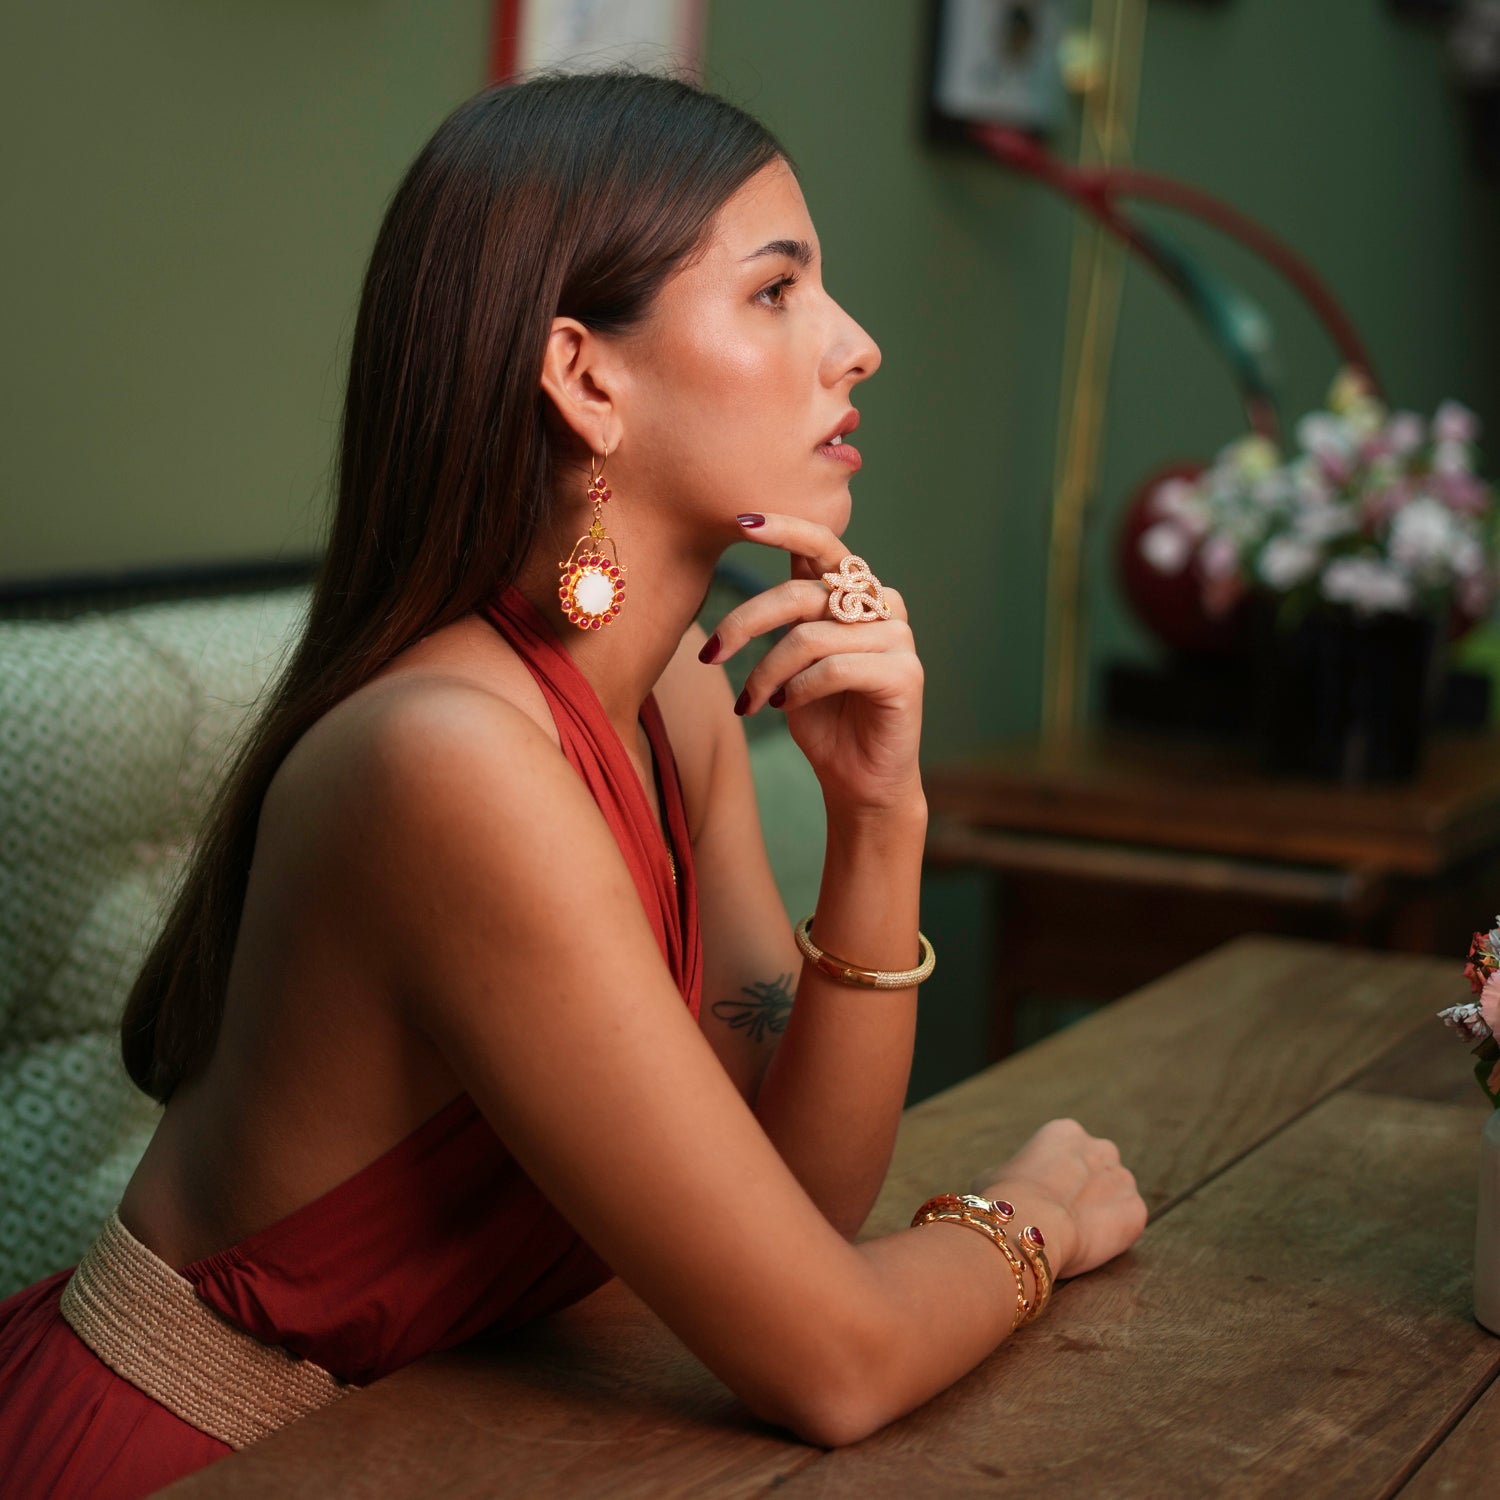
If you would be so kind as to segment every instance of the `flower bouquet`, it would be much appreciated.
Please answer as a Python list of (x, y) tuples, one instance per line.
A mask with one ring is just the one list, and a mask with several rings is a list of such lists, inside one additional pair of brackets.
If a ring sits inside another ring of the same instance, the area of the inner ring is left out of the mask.
[(1464, 973), (1477, 1000), (1449, 1007), (1439, 1013), (1440, 1018), (1473, 1046), (1476, 1078), (1493, 1108), (1500, 1109), (1500, 1024), (1500, 916), (1496, 917), (1496, 926), (1487, 933), (1476, 932), (1473, 936)]
[(1326, 410), (1309, 413), (1296, 426), (1297, 451), (1286, 458), (1266, 436), (1250, 435), (1229, 444), (1197, 479), (1169, 478), (1155, 489), (1139, 544), (1148, 562), (1163, 574), (1195, 569), (1207, 611), (1223, 616), (1253, 592), (1273, 596), (1290, 616), (1321, 605), (1347, 610), (1365, 618), (1379, 614), (1446, 615), (1454, 605), (1471, 621), (1487, 614), (1497, 586), (1494, 491), (1476, 472), (1479, 419), (1456, 401), (1444, 401), (1430, 422), (1409, 411), (1390, 412), (1376, 399), (1360, 372), (1346, 369), (1334, 383)]
[(1445, 401), (1430, 420), (1408, 411), (1387, 411), (1359, 372), (1347, 369), (1334, 384), (1326, 408), (1301, 418), (1289, 457), (1261, 434), (1233, 442), (1198, 476), (1166, 479), (1152, 492), (1138, 546), (1151, 567), (1166, 575), (1192, 571), (1207, 615), (1221, 619), (1245, 608), (1254, 622), (1263, 756), (1269, 770), (1314, 773), (1350, 781), (1400, 779), (1414, 775), (1437, 689), (1442, 648), (1456, 624), (1472, 624), (1490, 611), (1496, 595), (1497, 511), (1493, 490), (1477, 473), (1478, 418), (1455, 401)]

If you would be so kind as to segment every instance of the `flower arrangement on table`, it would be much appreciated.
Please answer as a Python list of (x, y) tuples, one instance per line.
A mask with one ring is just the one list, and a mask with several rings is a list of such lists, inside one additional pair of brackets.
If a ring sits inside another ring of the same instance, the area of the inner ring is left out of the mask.
[(1437, 1014), (1467, 1042), (1475, 1043), (1472, 1054), (1476, 1057), (1475, 1076), (1494, 1108), (1500, 1109), (1500, 1001), (1500, 916), (1496, 917), (1496, 926), (1487, 933), (1477, 932), (1473, 935), (1464, 973), (1477, 1000), (1449, 1007)]
[(1362, 619), (1383, 613), (1445, 617), (1453, 608), (1472, 622), (1489, 613), (1496, 593), (1496, 510), (1492, 488), (1476, 473), (1479, 421), (1457, 401), (1442, 402), (1430, 422), (1410, 411), (1387, 411), (1358, 370), (1345, 369), (1332, 386), (1326, 410), (1311, 412), (1296, 425), (1297, 452), (1287, 459), (1264, 435), (1249, 435), (1226, 446), (1199, 477), (1166, 479), (1154, 490), (1138, 545), (1151, 566), (1165, 575), (1195, 569), (1208, 614), (1226, 616), (1252, 593), (1274, 596), (1294, 618), (1318, 606), (1349, 610)]

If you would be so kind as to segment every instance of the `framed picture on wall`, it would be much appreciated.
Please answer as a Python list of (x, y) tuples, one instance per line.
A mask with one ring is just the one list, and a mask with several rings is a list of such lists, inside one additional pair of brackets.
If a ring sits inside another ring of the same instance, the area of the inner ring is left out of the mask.
[(1067, 108), (1059, 56), (1068, 12), (1066, 0), (941, 0), (934, 7), (929, 98), (929, 128), (938, 137), (958, 136), (966, 124), (979, 122), (1009, 125), (1047, 136), (1062, 126)]
[(557, 68), (580, 72), (627, 64), (651, 71), (681, 73), (694, 78), (701, 76), (706, 0), (495, 0), (491, 54), (491, 81), (504, 82), (540, 69)]

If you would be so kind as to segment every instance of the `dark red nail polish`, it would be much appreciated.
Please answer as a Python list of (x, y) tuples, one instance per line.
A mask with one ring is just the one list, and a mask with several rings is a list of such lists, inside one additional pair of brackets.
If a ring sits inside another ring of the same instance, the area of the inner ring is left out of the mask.
[(786, 700), (786, 692), (784, 686), (775, 690), (769, 697), (768, 702), (771, 707), (777, 708), (781, 708), (784, 704)]
[(755, 528), (765, 524), (765, 515), (758, 513), (746, 513), (737, 516), (737, 521), (742, 527)]
[(710, 663), (715, 659), (720, 648), (720, 638), (716, 631), (707, 640), (699, 653), (699, 662)]
[(749, 695), (748, 689), (741, 692), (734, 706), (734, 712), (738, 715), (742, 716), (746, 713), (749, 703)]

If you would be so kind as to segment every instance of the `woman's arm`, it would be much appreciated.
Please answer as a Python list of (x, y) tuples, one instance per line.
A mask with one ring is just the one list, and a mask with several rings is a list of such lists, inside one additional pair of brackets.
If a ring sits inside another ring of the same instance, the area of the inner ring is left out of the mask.
[[(706, 958), (703, 1029), (782, 1158), (835, 1228), (851, 1239), (866, 1218), (888, 1169), (910, 1072), (917, 990), (875, 991), (843, 987), (803, 960), (767, 864), (744, 728), (730, 710), (732, 696), (722, 675), (694, 663), (697, 673), (714, 681), (712, 690), (698, 689), (700, 711), (713, 712), (719, 723), (702, 825), (693, 844)], [(858, 821), (829, 816), (823, 880), (818, 902), (817, 937), (832, 952), (875, 967), (906, 968), (916, 964), (917, 896), (926, 811), (920, 806), (906, 814)], [(678, 705), (675, 684), (663, 697), (670, 710)]]
[[(748, 641), (780, 626), (791, 627), (750, 673), (740, 711), (785, 711), (790, 731), (819, 779), (825, 798), (827, 842), (813, 935), (821, 948), (861, 967), (900, 971), (917, 966), (921, 861), (926, 829), (926, 807), (918, 771), (923, 675), (900, 594), (886, 590), (890, 619), (858, 624), (839, 623), (827, 613), (828, 590), (817, 575), (834, 570), (848, 549), (828, 528), (796, 518), (767, 514), (746, 535), (792, 555), (790, 580), (737, 605), (720, 623), (710, 659), (724, 661)], [(755, 1098), (756, 1115), (803, 1186), (842, 1233), (851, 1238), (866, 1218), (886, 1174), (908, 1083), (916, 1018), (917, 989), (876, 990), (845, 985), (823, 973), (783, 939), (777, 951), (795, 954), (796, 1002)], [(743, 735), (726, 731), (715, 765), (717, 827), (705, 830), (700, 866), (712, 881), (737, 868), (732, 849), (759, 841)], [(757, 906), (740, 915), (769, 929), (785, 919)], [(752, 881), (735, 877), (749, 899)]]
[[(480, 690), (428, 681), (393, 687), (372, 707), (330, 787), (327, 833), (348, 853), (349, 881), (333, 898), (412, 1023), (433, 1040), (519, 1163), (590, 1245), (755, 1412), (818, 1444), (848, 1443), (923, 1402), (974, 1365), (1005, 1335), (1014, 1302), (1014, 1282), (994, 1247), (955, 1225), (932, 1225), (855, 1247), (843, 1240), (800, 1186), (693, 1022), (665, 967), (621, 855), (585, 788), (541, 730), (519, 710)], [(1066, 1275), (1080, 1240), (1077, 1209), (1042, 1188), (1012, 1187), (1019, 1211), (1042, 1225)], [(1123, 1191), (1119, 1169), (1089, 1175)], [(1113, 1231), (1111, 1253), (1129, 1241)]]

